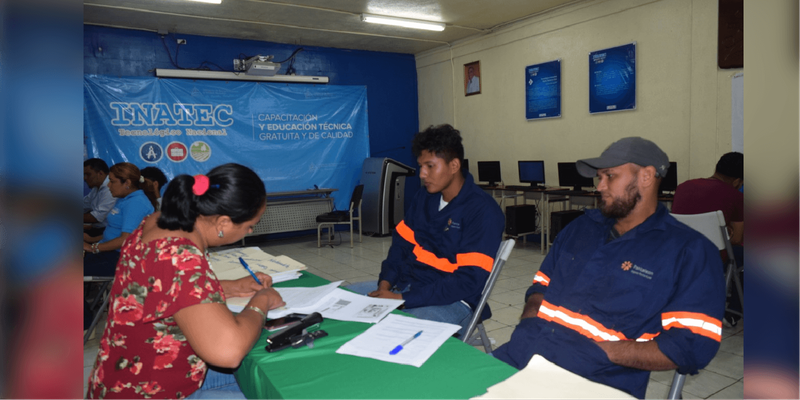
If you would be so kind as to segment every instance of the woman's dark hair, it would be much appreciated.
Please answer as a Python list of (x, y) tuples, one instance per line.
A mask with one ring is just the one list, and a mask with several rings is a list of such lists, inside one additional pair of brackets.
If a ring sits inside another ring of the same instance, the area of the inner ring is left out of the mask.
[(179, 175), (170, 182), (162, 199), (161, 214), (157, 222), (158, 227), (162, 229), (192, 232), (198, 216), (205, 216), (222, 215), (230, 217), (233, 223), (239, 224), (254, 218), (266, 200), (266, 192), (264, 184), (259, 176), (249, 168), (235, 163), (229, 163), (214, 168), (207, 175), (209, 182), (209, 187), (206, 192), (198, 196), (194, 194), (193, 187), (195, 180), (193, 176), (185, 175)]
[(162, 188), (167, 184), (168, 180), (164, 173), (160, 169), (156, 167), (146, 167), (141, 170), (141, 175), (146, 179), (157, 182), (160, 188)]

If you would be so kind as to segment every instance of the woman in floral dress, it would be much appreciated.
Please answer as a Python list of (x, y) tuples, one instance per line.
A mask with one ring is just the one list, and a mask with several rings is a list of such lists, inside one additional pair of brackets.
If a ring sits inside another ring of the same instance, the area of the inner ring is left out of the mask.
[[(218, 281), (205, 255), (208, 248), (232, 243), (242, 239), (260, 219), (266, 208), (266, 194), (263, 182), (252, 170), (237, 164), (227, 164), (215, 168), (206, 175), (180, 175), (170, 183), (163, 199), (161, 211), (148, 216), (123, 244), (112, 289), (108, 319), (100, 343), (100, 349), (90, 378), (88, 398), (244, 398), (232, 374), (210, 370), (208, 365), (220, 368), (236, 368), (258, 339), (265, 321), (267, 311), (285, 305), (280, 296), (272, 287), (269, 275), (257, 273), (261, 286), (250, 277), (232, 281)], [(254, 296), (240, 314), (230, 313), (224, 299), (237, 296)]]

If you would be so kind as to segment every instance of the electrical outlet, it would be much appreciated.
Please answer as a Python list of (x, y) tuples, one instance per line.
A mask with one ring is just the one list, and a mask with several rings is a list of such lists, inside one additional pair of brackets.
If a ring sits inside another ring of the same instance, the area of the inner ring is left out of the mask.
[(187, 39), (176, 39), (178, 45), (185, 45), (187, 43), (186, 40)]

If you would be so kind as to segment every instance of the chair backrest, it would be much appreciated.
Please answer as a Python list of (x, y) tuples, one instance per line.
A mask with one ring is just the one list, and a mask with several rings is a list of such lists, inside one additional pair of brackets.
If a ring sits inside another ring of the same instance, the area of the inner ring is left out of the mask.
[(492, 271), (488, 278), (479, 301), (474, 311), (467, 329), (460, 339), (464, 342), (467, 341), (478, 324), (483, 310), (495, 283), (515, 244), (515, 239), (508, 239), (501, 242), (493, 264)]
[(355, 187), (351, 196), (350, 205), (350, 211), (352, 212), (359, 207), (361, 202), (364, 185), (362, 184)]
[(679, 221), (701, 233), (706, 237), (720, 250), (727, 250), (726, 241), (728, 241), (728, 236), (723, 213), (719, 210), (700, 214), (670, 214)]

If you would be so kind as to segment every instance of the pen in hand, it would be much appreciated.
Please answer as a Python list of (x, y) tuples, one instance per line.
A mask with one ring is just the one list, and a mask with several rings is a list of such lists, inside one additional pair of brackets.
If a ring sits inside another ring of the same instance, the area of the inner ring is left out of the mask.
[(259, 285), (263, 285), (262, 284), (255, 274), (251, 269), (248, 264), (244, 261), (242, 257), (238, 257), (240, 262), (244, 267), (251, 275)]
[(399, 345), (394, 348), (394, 349), (390, 351), (389, 355), (394, 355), (400, 352), (404, 347), (406, 345), (413, 340), (419, 337), (423, 332), (422, 330), (421, 330), (409, 338)]

